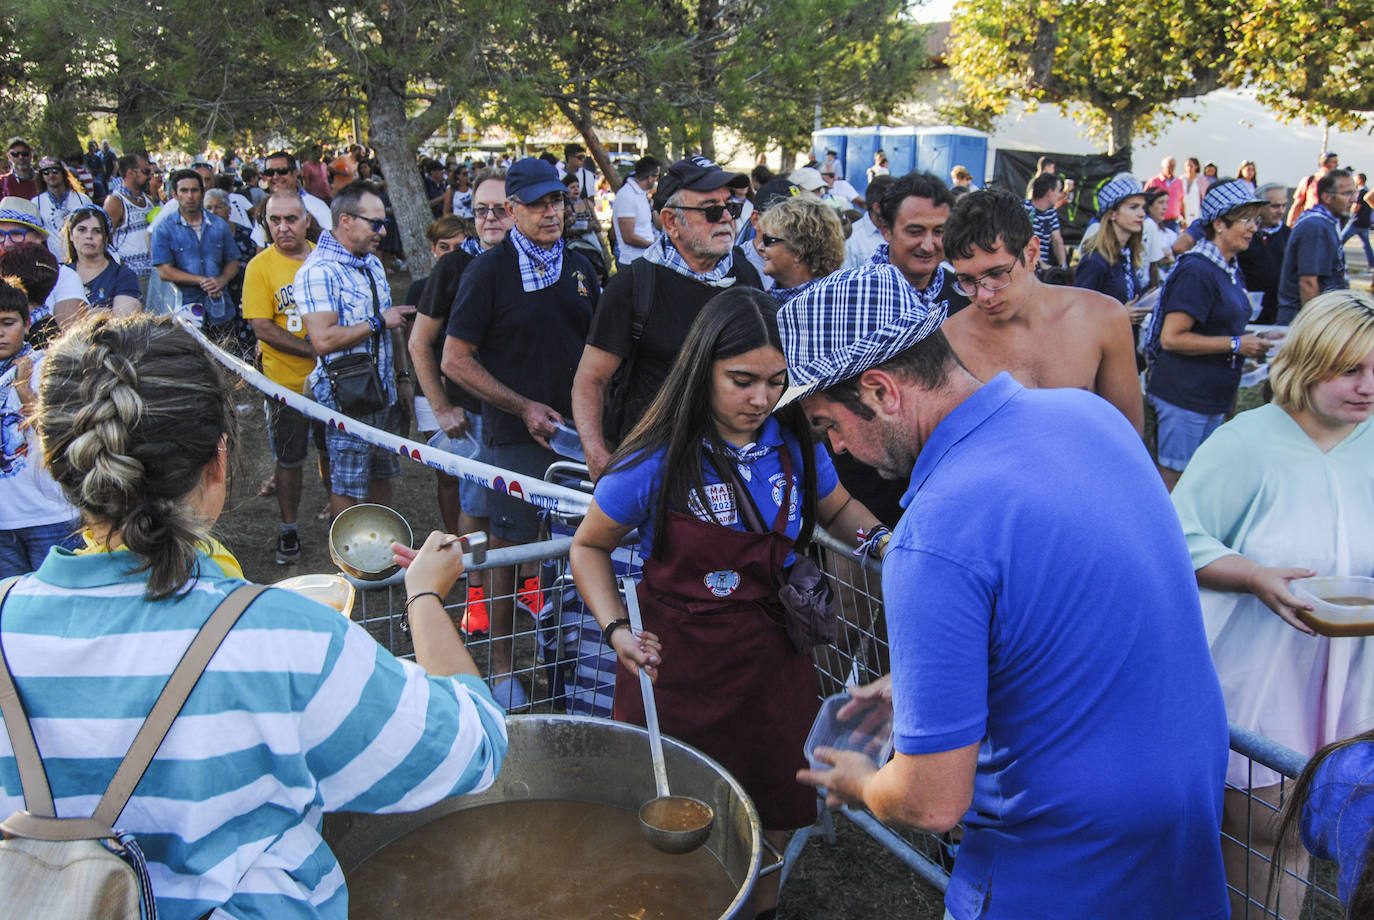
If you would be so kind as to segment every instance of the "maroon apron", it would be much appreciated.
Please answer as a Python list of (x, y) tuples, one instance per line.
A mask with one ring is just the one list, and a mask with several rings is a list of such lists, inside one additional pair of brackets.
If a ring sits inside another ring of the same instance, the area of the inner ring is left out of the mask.
[[(802, 749), (819, 706), (817, 678), (811, 657), (796, 652), (783, 629), (777, 579), (795, 542), (785, 533), (792, 488), (789, 449), (784, 443), (784, 498), (770, 533), (745, 532), (668, 510), (663, 532), (655, 535), (655, 553), (645, 561), (638, 593), (645, 629), (661, 639), (664, 661), (654, 688), (662, 731), (707, 753), (733, 775), (752, 798), (765, 829), (782, 830), (812, 825), (818, 813), (815, 789), (796, 782), (795, 771), (808, 766)], [(645, 724), (639, 680), (618, 664), (613, 709), (615, 720)]]

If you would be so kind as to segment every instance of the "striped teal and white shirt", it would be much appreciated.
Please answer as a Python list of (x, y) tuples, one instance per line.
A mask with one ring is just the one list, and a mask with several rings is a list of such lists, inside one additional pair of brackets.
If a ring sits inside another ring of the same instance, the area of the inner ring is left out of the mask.
[[(147, 857), (160, 914), (169, 920), (204, 917), (347, 918), (347, 897), (340, 867), (319, 834), (325, 811), (396, 812), (419, 809), (447, 796), (484, 790), (494, 781), (508, 747), (504, 716), (480, 678), (431, 678), (412, 662), (400, 661), (336, 611), (285, 591), (271, 590), (257, 598), (220, 647), (115, 826), (135, 833)], [(201, 576), (184, 597), (147, 603), (142, 578), (124, 571), (132, 559), (126, 551), (79, 556), (54, 550), (35, 574), (21, 578), (0, 611), (0, 639), (43, 757), (59, 817), (89, 815), (174, 667), (211, 610), (243, 581), (226, 577), (209, 556), (201, 556)], [(0, 816), (23, 809), (21, 786), (8, 736), (0, 731)]]

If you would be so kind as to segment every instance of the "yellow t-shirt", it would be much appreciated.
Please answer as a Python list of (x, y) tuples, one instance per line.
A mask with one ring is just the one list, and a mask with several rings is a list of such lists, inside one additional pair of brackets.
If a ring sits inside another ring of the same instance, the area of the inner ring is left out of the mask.
[[(293, 287), (295, 274), (303, 263), (283, 255), (273, 247), (269, 247), (250, 260), (245, 270), (243, 287), (242, 314), (247, 319), (259, 318), (270, 319), (279, 327), (299, 338), (305, 338), (306, 332), (302, 318), (295, 305)], [(260, 341), (264, 375), (297, 393), (303, 391), (305, 381), (316, 365), (316, 358), (288, 354)]]
[[(226, 577), (237, 578), (245, 578), (240, 564), (230, 551), (221, 543), (213, 537), (208, 537), (199, 546), (220, 568)], [(74, 551), (76, 555), (82, 555), (109, 552), (108, 548), (98, 543), (93, 531), (88, 528), (81, 531), (84, 545)]]

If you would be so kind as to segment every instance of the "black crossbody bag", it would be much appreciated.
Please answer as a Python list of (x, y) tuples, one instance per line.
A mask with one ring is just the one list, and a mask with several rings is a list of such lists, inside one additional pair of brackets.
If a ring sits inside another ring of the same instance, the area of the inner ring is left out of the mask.
[[(371, 353), (350, 353), (323, 361), (323, 368), (333, 388), (335, 402), (342, 413), (355, 418), (378, 412), (387, 406), (386, 392), (379, 375), (379, 339), (385, 330), (383, 323), (383, 332), (370, 334)], [(373, 316), (380, 318), (379, 299), (374, 279), (365, 267), (359, 266), (359, 271), (367, 278), (371, 291)]]

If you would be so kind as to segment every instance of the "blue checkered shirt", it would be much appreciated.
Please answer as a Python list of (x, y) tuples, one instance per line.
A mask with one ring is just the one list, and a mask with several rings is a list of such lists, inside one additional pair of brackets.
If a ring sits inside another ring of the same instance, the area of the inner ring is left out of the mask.
[(551, 249), (546, 250), (530, 240), (516, 228), (512, 228), (507, 235), (516, 249), (523, 290), (527, 292), (539, 291), (552, 285), (561, 277), (564, 249), (564, 242), (560, 238)]
[[(295, 306), (300, 313), (337, 312), (339, 326), (349, 326), (368, 321), (373, 314), (373, 295), (368, 276), (372, 278), (378, 298), (377, 311), (382, 313), (392, 305), (391, 292), (382, 263), (375, 253), (359, 258), (347, 250), (326, 231), (321, 234), (315, 248), (297, 271), (294, 283)], [(397, 399), (391, 338), (385, 330), (379, 335), (371, 335), (358, 344), (332, 353), (328, 357), (354, 353), (371, 353), (376, 348), (379, 376), (390, 403)], [(309, 387), (318, 400), (336, 408), (331, 390), (318, 362), (308, 381)]]

